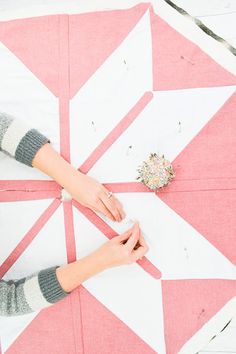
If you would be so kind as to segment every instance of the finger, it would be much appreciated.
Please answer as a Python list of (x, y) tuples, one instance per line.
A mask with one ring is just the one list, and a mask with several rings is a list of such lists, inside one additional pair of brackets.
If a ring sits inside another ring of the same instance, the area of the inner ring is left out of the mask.
[(123, 219), (127, 216), (126, 215), (124, 211), (123, 206), (119, 200), (114, 196), (114, 199), (119, 212), (121, 216), (121, 219)]
[(135, 261), (136, 261), (144, 256), (148, 250), (148, 248), (144, 246), (140, 246), (138, 249), (133, 251), (131, 255), (132, 259)]
[(107, 194), (103, 193), (102, 193), (100, 197), (100, 199), (105, 206), (113, 216), (116, 221), (121, 221), (121, 216), (114, 200), (114, 197), (108, 198)]
[(122, 242), (127, 241), (130, 237), (132, 235), (134, 226), (131, 227), (131, 228), (126, 231), (126, 232), (122, 234), (117, 236), (117, 240), (120, 242)]
[[(112, 202), (113, 202), (114, 207), (116, 207), (120, 215), (121, 220), (125, 218), (125, 216), (126, 216), (121, 203), (115, 196), (113, 193), (112, 197), (108, 198)], [(109, 189), (108, 191), (104, 186), (103, 189), (104, 193), (106, 196), (107, 198), (107, 193), (109, 193)]]
[(128, 240), (127, 239), (126, 245), (130, 252), (133, 250), (139, 239), (139, 228), (138, 224), (135, 224), (133, 230), (132, 234)]
[(145, 239), (142, 234), (140, 234), (139, 243), (141, 246), (148, 247), (148, 245)]
[(106, 216), (113, 221), (115, 221), (115, 219), (112, 213), (109, 211), (101, 200), (99, 200), (97, 204), (96, 210), (99, 212), (100, 212)]

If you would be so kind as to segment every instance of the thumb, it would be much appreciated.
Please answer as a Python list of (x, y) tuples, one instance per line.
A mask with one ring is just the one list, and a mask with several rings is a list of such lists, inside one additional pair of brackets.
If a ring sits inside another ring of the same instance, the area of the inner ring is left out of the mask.
[(117, 236), (116, 238), (118, 242), (121, 242), (129, 239), (133, 232), (134, 228), (134, 226), (132, 226), (132, 227), (122, 234)]

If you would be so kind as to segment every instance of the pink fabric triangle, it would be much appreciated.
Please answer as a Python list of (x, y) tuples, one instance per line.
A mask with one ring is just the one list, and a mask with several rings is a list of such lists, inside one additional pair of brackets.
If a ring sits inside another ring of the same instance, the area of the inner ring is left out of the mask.
[(183, 345), (207, 322), (232, 298), (234, 297), (236, 292), (235, 287), (235, 281), (221, 280), (175, 280), (171, 281), (162, 281), (164, 314), (165, 324), (165, 334), (167, 354), (177, 354)]
[(144, 14), (150, 5), (148, 4), (141, 4), (127, 10), (119, 10), (89, 13), (80, 15), (74, 15), (70, 16), (70, 28), (69, 32), (70, 44), (70, 96), (73, 97), (80, 88), (122, 42)]
[[(94, 297), (82, 286), (73, 293), (73, 294), (56, 304), (41, 312), (28, 326), (16, 340), (7, 351), (6, 354), (18, 354), (20, 353), (29, 354), (54, 353), (52, 354), (73, 353), (79, 354), (90, 353), (137, 354), (155, 354), (156, 352), (130, 329), (125, 323), (120, 320)], [(81, 303), (81, 309), (79, 306), (79, 296)]]
[[(148, 4), (141, 4), (127, 10), (120, 10), (97, 12), (75, 15), (57, 15), (23, 19), (0, 23), (0, 40), (57, 96), (59, 96), (59, 92), (61, 65), (66, 64), (61, 61), (60, 55), (62, 51), (68, 51), (69, 61), (70, 68), (66, 68), (70, 73), (70, 89), (71, 97), (78, 91), (88, 79), (121, 43), (138, 22), (150, 5)], [(65, 30), (63, 21), (65, 17), (69, 18), (68, 24), (69, 28), (68, 35), (68, 44), (64, 40), (60, 44), (61, 32)]]
[(91, 353), (134, 354), (154, 354), (156, 352), (129, 328), (124, 322), (120, 320), (83, 287), (81, 287), (81, 301), (82, 309), (83, 329), (84, 351), (86, 353)]
[[(75, 353), (75, 341), (76, 341), (76, 345), (79, 350), (76, 353), (83, 354), (81, 335), (81, 329), (77, 328), (77, 332), (74, 329), (72, 311), (71, 300), (69, 296), (63, 300), (52, 306), (40, 312), (38, 316), (32, 321), (6, 352), (6, 354), (20, 354), (18, 353), (30, 354), (53, 353), (51, 354), (71, 353)], [(73, 337), (75, 332), (79, 338)]]
[(195, 44), (188, 40), (169, 25), (151, 10), (151, 22), (153, 42), (153, 82), (154, 90), (160, 90), (177, 89), (203, 87), (208, 87), (230, 85), (236, 84), (236, 77), (222, 67), (205, 53)]
[(58, 78), (59, 66), (59, 16), (55, 15), (56, 16), (48, 16), (22, 19), (6, 22), (0, 22), (0, 41), (24, 63), (27, 67), (30, 70), (57, 96), (59, 96), (59, 76)]
[[(236, 94), (234, 94), (202, 130), (197, 135), (175, 160), (173, 165), (176, 171), (176, 183), (182, 180), (182, 193), (181, 189), (176, 193), (170, 193), (175, 184), (175, 180), (168, 190), (166, 189), (169, 193), (160, 193), (158, 196), (188, 222), (192, 225), (232, 262), (236, 264), (235, 242), (236, 226), (235, 221), (236, 199), (236, 191), (232, 184), (236, 179), (236, 156), (235, 152), (236, 140), (236, 121), (233, 113), (235, 109), (236, 101)], [(192, 193), (188, 193), (189, 185), (186, 190), (184, 187), (184, 180), (186, 185), (190, 180), (191, 184), (191, 190), (194, 190), (194, 198)]]

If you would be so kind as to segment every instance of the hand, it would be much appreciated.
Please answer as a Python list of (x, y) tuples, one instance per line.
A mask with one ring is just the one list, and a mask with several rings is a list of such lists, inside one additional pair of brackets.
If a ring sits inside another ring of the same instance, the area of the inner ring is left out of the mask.
[(52, 148), (51, 144), (46, 144), (40, 148), (32, 162), (32, 165), (40, 170), (50, 176), (62, 186), (72, 197), (83, 205), (96, 211), (102, 213), (112, 220), (115, 221), (121, 221), (125, 216), (121, 203), (117, 199), (113, 194), (109, 199), (107, 195), (109, 191), (101, 184), (89, 176), (85, 175), (77, 170), (65, 160)]
[(122, 205), (113, 194), (109, 199), (108, 195), (109, 191), (101, 184), (91, 177), (83, 174), (78, 171), (77, 178), (72, 185), (67, 188), (69, 188), (68, 192), (72, 195), (72, 197), (83, 205), (95, 211), (100, 212), (105, 215), (109, 218), (114, 221), (121, 221), (125, 216)]
[(72, 263), (57, 268), (56, 272), (58, 280), (63, 289), (68, 292), (72, 291), (82, 283), (91, 277), (103, 271), (108, 268), (127, 264), (131, 264), (143, 257), (148, 250), (148, 247), (142, 235), (138, 224), (136, 224), (130, 229), (121, 235), (117, 236), (106, 242), (92, 253)]
[(108, 268), (127, 264), (131, 264), (142, 258), (149, 249), (147, 244), (145, 241), (138, 224), (136, 223), (133, 227), (121, 235), (115, 237), (105, 243), (99, 248), (89, 256), (97, 258), (98, 264), (104, 268), (104, 269)]

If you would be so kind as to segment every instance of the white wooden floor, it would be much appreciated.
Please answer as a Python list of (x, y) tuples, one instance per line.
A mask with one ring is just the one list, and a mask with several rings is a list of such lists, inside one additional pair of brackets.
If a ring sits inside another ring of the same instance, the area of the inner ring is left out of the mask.
[[(186, 10), (191, 15), (199, 19), (216, 34), (229, 42), (232, 46), (236, 47), (236, 0), (173, 0), (178, 6)], [(217, 353), (221, 354), (236, 353), (236, 318), (231, 321), (231, 322), (226, 328), (205, 347), (201, 354), (208, 354)], [(236, 64), (236, 57), (235, 59), (235, 66)]]
[[(175, 4), (184, 9), (191, 15), (199, 19), (216, 34), (229, 42), (232, 46), (236, 47), (236, 0), (172, 0)], [(204, 354), (216, 353), (223, 354), (236, 353), (236, 318), (231, 321), (232, 322), (199, 353)], [(43, 5), (47, 4), (50, 6), (52, 0), (0, 0), (0, 12), (1, 12), (7, 9), (9, 11), (14, 9), (14, 10), (34, 5)], [(235, 59), (235, 67), (236, 65), (236, 57)], [(60, 0), (57, 2), (60, 3)]]
[(209, 354), (216, 353), (223, 354), (236, 353), (236, 318), (234, 318), (228, 326), (217, 336), (207, 345), (203, 351), (199, 352), (199, 354)]
[(236, 0), (171, 0), (175, 3), (180, 7), (184, 9), (191, 15), (197, 18), (202, 21), (205, 25), (218, 35), (229, 42), (232, 46), (236, 47)]
[[(236, 1), (234, 0), (185, 0), (173, 0), (177, 5), (184, 9), (193, 16), (199, 19), (209, 28), (218, 35), (229, 42), (232, 46), (236, 47)], [(226, 328), (205, 347), (201, 354), (208, 354), (217, 353), (221, 354), (236, 353), (236, 318), (231, 321), (231, 322)], [(235, 59), (235, 66), (236, 64), (236, 57)]]
[[(191, 15), (199, 19), (216, 34), (229, 42), (232, 46), (236, 47), (236, 0), (173, 0), (178, 6), (186, 10)], [(236, 353), (236, 318), (231, 321), (231, 322), (226, 328), (205, 347), (201, 354), (209, 354), (216, 353), (223, 354)], [(236, 64), (236, 57), (235, 59), (235, 66)]]

